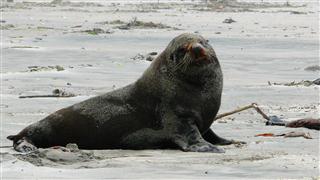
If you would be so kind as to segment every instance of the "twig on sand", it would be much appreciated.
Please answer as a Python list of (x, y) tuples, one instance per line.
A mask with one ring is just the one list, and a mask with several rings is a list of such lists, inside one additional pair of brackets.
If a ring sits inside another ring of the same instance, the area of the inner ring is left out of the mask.
[(67, 95), (63, 95), (57, 94), (58, 95), (52, 94), (54, 95), (37, 95), (23, 96), (19, 96), (19, 98), (62, 98), (73, 97), (76, 95), (71, 94)]
[(53, 94), (41, 95), (33, 95), (23, 96), (19, 96), (19, 98), (60, 98), (75, 97), (75, 94), (66, 92), (64, 90), (58, 89), (54, 89), (52, 93)]
[(252, 103), (252, 104), (242, 107), (239, 108), (235, 110), (228, 112), (217, 115), (214, 120), (216, 120), (224, 117), (227, 116), (243, 111), (248, 109), (253, 108), (261, 115), (262, 115), (263, 118), (267, 120), (271, 120), (270, 119), (258, 106), (257, 103)]

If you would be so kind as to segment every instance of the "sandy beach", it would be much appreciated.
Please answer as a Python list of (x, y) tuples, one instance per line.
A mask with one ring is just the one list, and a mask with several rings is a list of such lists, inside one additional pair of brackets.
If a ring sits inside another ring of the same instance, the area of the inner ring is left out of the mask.
[[(28, 125), (41, 119), (62, 108), (92, 97), (124, 86), (134, 82), (152, 62), (145, 59), (152, 52), (161, 53), (173, 37), (185, 32), (197, 33), (207, 38), (217, 54), (224, 74), (224, 86), (220, 114), (255, 102), (268, 115), (275, 115), (287, 121), (305, 118), (320, 118), (319, 86), (314, 84), (307, 86), (298, 82), (319, 79), (319, 2), (313, 0), (297, 1), (291, 0), (285, 1), (257, 0), (225, 1), (229, 3), (208, 3), (197, 1), (119, 1), (105, 1), (101, 0), (89, 1), (44, 1), (29, 0), (9, 2), (1, 0), (1, 11), (1, 146), (13, 145), (5, 137), (15, 134)], [(319, 131), (305, 128), (288, 128), (281, 126), (266, 126), (263, 118), (253, 110), (247, 110), (216, 121), (211, 128), (223, 137), (248, 142), (244, 145), (221, 146), (227, 152), (222, 154), (206, 153), (189, 153), (176, 150), (77, 150), (73, 152), (65, 152), (60, 149), (39, 149), (38, 153), (24, 154), (16, 152), (11, 148), (1, 148), (1, 179), (319, 179)], [(282, 134), (294, 131), (309, 133), (312, 139), (300, 137), (289, 138), (279, 137), (255, 137), (256, 134), (267, 133)], [(74, 96), (66, 98), (19, 98), (19, 96), (42, 95), (51, 94), (56, 88)]]

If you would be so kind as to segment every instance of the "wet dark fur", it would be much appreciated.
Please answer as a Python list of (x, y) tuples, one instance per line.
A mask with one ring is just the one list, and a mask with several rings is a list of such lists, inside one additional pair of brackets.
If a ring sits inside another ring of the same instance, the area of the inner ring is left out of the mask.
[[(40, 121), (25, 128), (17, 135), (9, 136), (8, 139), (13, 140), (14, 144), (23, 139), (38, 147), (64, 146), (69, 143), (76, 143), (81, 149), (112, 149), (116, 148), (129, 149), (170, 148), (177, 148), (188, 151), (223, 152), (212, 144), (228, 144), (232, 142), (217, 136), (210, 128), (214, 118), (219, 110), (222, 90), (222, 73), (215, 52), (202, 36), (191, 34), (182, 34), (171, 41), (166, 50), (159, 55), (145, 72), (142, 77), (132, 84), (120, 89), (95, 97), (58, 111)], [(190, 64), (183, 70), (174, 68), (182, 59), (177, 56), (178, 49), (187, 43), (201, 43), (207, 51), (209, 64)]]

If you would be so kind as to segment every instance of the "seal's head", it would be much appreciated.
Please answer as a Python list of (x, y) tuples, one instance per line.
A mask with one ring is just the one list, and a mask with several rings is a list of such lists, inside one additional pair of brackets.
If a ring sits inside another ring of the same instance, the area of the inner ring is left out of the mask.
[(178, 36), (171, 41), (167, 47), (164, 52), (166, 64), (166, 69), (175, 76), (187, 78), (194, 78), (200, 75), (207, 74), (208, 71), (216, 69), (220, 70), (220, 66), (218, 60), (214, 51), (206, 39), (199, 35), (189, 33), (185, 33)]

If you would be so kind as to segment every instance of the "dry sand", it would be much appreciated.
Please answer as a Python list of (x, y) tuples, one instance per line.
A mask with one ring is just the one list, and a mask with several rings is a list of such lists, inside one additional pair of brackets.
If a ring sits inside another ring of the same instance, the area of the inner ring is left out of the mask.
[[(124, 86), (135, 81), (151, 63), (143, 60), (132, 60), (136, 55), (162, 51), (173, 37), (184, 32), (196, 32), (209, 39), (221, 62), (224, 74), (224, 91), (220, 113), (232, 110), (239, 106), (257, 102), (268, 115), (276, 115), (288, 120), (308, 117), (319, 118), (319, 87), (314, 85), (308, 87), (296, 86), (268, 85), (268, 81), (282, 83), (305, 80), (313, 80), (319, 78), (319, 71), (305, 71), (306, 67), (319, 65), (319, 43), (318, 2), (310, 0), (298, 3), (290, 1), (290, 6), (282, 6), (287, 1), (277, 1), (277, 5), (272, 4), (241, 7), (197, 5), (197, 1), (189, 2), (151, 4), (146, 2), (142, 4), (112, 3), (108, 1), (98, 1), (50, 4), (48, 0), (35, 3), (6, 3), (2, 0), (1, 37), (1, 146), (12, 145), (5, 136), (16, 133), (29, 124), (38, 121), (54, 111), (96, 95)], [(225, 146), (226, 154), (189, 153), (173, 150), (148, 150), (140, 151), (116, 150), (63, 152), (59, 149), (39, 149), (39, 152), (26, 155), (19, 154), (11, 148), (1, 148), (1, 178), (6, 179), (114, 179), (149, 179), (153, 178), (190, 179), (208, 178), (227, 179), (275, 179), (300, 178), (313, 179), (319, 178), (319, 131), (301, 128), (293, 129), (265, 125), (264, 119), (253, 111), (249, 110), (223, 119), (213, 124), (212, 128), (223, 137), (246, 141), (248, 145), (238, 146)], [(291, 131), (302, 131), (310, 134), (314, 139), (273, 137), (254, 137), (260, 133), (285, 133)], [(37, 95), (50, 94), (56, 88), (78, 95), (70, 98), (45, 98), (19, 99), (19, 95)], [(140, 21), (153, 23), (131, 26), (126, 30), (118, 28), (135, 18)], [(237, 22), (229, 24), (222, 21), (230, 17)]]

